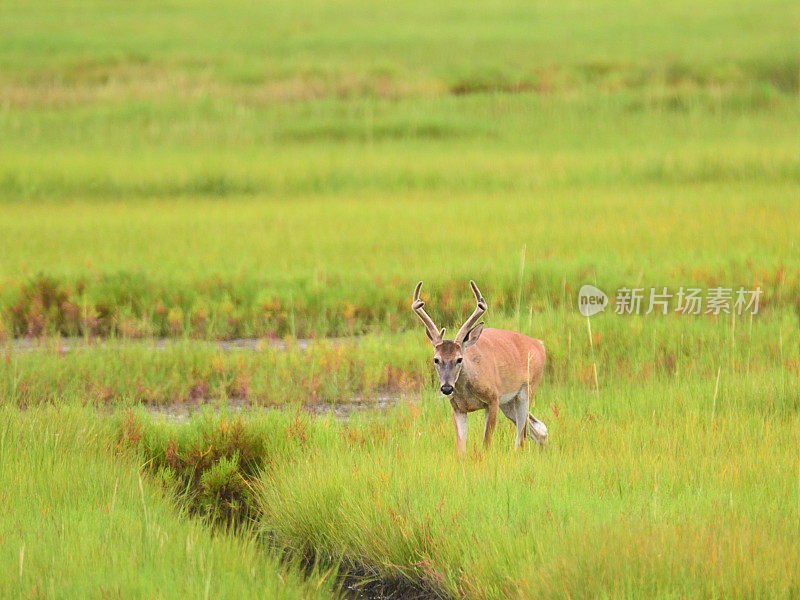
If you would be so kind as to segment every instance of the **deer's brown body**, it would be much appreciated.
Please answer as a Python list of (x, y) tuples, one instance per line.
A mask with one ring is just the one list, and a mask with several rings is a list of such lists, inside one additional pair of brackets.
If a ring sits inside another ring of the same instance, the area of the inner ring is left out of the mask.
[(528, 436), (541, 444), (547, 444), (547, 427), (528, 413), (529, 402), (541, 378), (545, 363), (545, 351), (542, 342), (516, 332), (496, 329), (483, 329), (483, 323), (475, 323), (486, 310), (486, 304), (474, 282), (470, 282), (478, 304), (476, 310), (459, 331), (454, 340), (443, 340), (444, 329), (439, 330), (422, 308), (425, 304), (419, 299), (420, 283), (415, 290), (412, 307), (422, 319), (434, 348), (434, 363), (441, 385), (440, 389), (450, 400), (456, 433), (457, 450), (466, 451), (467, 413), (486, 409), (484, 447), (490, 444), (499, 411), (515, 424), (517, 431), (515, 446), (520, 448)]
[[(486, 408), (499, 394), (500, 398), (515, 394), (522, 390), (528, 393), (533, 391), (541, 378), (545, 357), (545, 351), (542, 342), (516, 332), (496, 329), (484, 329), (481, 336), (475, 344), (463, 352), (464, 361), (461, 375), (457, 381), (451, 400), (464, 413)], [(518, 368), (518, 364), (527, 364), (527, 368), (523, 372)]]

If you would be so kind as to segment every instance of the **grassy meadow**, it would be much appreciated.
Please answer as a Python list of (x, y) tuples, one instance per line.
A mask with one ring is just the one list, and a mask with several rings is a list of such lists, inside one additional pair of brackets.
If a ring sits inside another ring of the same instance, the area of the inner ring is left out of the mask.
[(94, 411), (64, 405), (22, 412), (3, 406), (0, 430), (0, 472), (4, 509), (0, 518), (3, 570), (0, 593), (4, 598), (98, 598), (121, 597), (160, 598), (330, 598), (334, 588), (325, 579), (325, 574), (316, 572), (304, 579), (298, 567), (288, 568), (243, 530), (237, 535), (221, 530), (214, 532), (193, 519), (153, 481), (144, 477), (134, 454), (114, 441), (116, 435), (111, 423), (98, 419)]
[[(0, 9), (0, 484), (1, 596), (25, 598), (354, 597), (378, 598), (381, 592), (423, 598), (795, 598), (800, 596), (800, 152), (800, 6), (787, 0), (678, 1), (663, 6), (631, 0), (580, 2), (285, 2), (21, 2), (13, 0)], [(478, 451), (483, 415), (470, 415), (469, 455), (456, 459), (449, 405), (435, 390), (430, 347), (409, 303), (419, 279), (430, 315), (452, 333), (474, 306), (467, 280), (476, 279), (488, 303), (487, 326), (514, 329), (545, 341), (549, 361), (531, 410), (550, 430), (550, 447), (514, 454), (510, 424), (501, 422), (489, 452)], [(612, 296), (621, 287), (762, 288), (758, 314), (616, 316)], [(589, 321), (577, 312), (577, 290), (587, 282), (608, 292), (613, 305)], [(310, 413), (345, 404), (383, 407), (341, 418)]]
[[(406, 329), (409, 290), (422, 277), (448, 320), (455, 320), (462, 295), (446, 291), (472, 277), (490, 288), (496, 314), (515, 304), (522, 286), (525, 302), (561, 303), (565, 289), (590, 277), (607, 286), (643, 279), (656, 285), (728, 282), (770, 286), (771, 299), (789, 303), (797, 292), (798, 161), (799, 11), (793, 2), (679, 2), (663, 9), (617, 0), (583, 4), (506, 2), (468, 7), (456, 2), (379, 6), (353, 0), (341, 5), (229, 2), (223, 12), (214, 3), (178, 3), (168, 10), (110, 2), (11, 4), (0, 27), (0, 189), (4, 203), (0, 231), (0, 330), (5, 337), (50, 334), (231, 338), (247, 336), (322, 336)], [(520, 254), (525, 248), (526, 267), (520, 279)]]
[[(798, 467), (798, 421), (782, 411), (747, 410), (733, 399), (723, 412), (711, 406), (713, 391), (696, 382), (624, 383), (592, 398), (560, 388), (558, 415), (546, 411), (552, 446), (545, 452), (533, 447), (524, 455), (513, 454), (513, 428), (506, 422), (488, 455), (472, 454), (468, 460), (457, 460), (452, 450), (451, 423), (441, 415), (448, 409), (446, 400), (427, 400), (421, 411), (412, 407), (388, 420), (372, 419), (344, 429), (322, 428), (310, 450), (299, 460), (277, 465), (262, 478), (261, 500), (263, 527), (302, 552), (311, 549), (331, 557), (374, 565), (381, 572), (427, 583), (450, 598), (566, 598), (795, 597), (798, 593), (798, 533), (800, 526), (800, 471)], [(768, 377), (755, 386), (734, 384), (729, 391), (737, 395), (758, 395), (754, 388), (770, 383)], [(480, 434), (480, 420), (473, 420), (473, 431)]]

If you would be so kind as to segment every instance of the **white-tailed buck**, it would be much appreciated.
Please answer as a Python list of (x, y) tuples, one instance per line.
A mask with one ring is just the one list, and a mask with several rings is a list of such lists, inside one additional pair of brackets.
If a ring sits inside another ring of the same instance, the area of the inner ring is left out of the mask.
[(423, 309), (425, 303), (419, 298), (422, 282), (418, 283), (413, 295), (412, 308), (421, 319), (434, 349), (434, 366), (440, 382), (440, 391), (449, 398), (455, 427), (457, 448), (460, 453), (466, 452), (467, 413), (483, 409), (486, 413), (483, 443), (485, 448), (490, 445), (499, 410), (515, 424), (517, 431), (515, 447), (520, 448), (528, 436), (543, 446), (548, 441), (547, 427), (529, 413), (529, 402), (541, 378), (545, 362), (545, 350), (542, 342), (513, 331), (484, 328), (484, 323), (478, 321), (488, 308), (474, 281), (469, 281), (478, 303), (475, 311), (461, 327), (453, 340), (444, 340), (445, 328), (439, 329)]

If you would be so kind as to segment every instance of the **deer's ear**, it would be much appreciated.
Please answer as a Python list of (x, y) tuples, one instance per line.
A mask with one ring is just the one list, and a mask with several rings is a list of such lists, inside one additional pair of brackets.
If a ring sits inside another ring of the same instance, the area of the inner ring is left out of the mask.
[(464, 350), (477, 342), (483, 330), (484, 322), (480, 322), (470, 329), (466, 335), (462, 346)]

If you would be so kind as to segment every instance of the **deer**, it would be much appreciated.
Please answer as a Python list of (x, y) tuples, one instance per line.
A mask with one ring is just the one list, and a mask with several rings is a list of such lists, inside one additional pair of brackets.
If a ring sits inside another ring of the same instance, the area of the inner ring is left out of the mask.
[(423, 322), (427, 336), (433, 346), (433, 363), (440, 385), (439, 390), (450, 402), (455, 430), (457, 454), (464, 455), (466, 451), (468, 413), (480, 410), (486, 410), (483, 442), (484, 449), (489, 449), (496, 424), (499, 409), (516, 427), (515, 449), (521, 451), (528, 437), (541, 446), (548, 444), (548, 428), (529, 412), (529, 404), (542, 377), (546, 359), (544, 343), (514, 331), (488, 328), (484, 329), (484, 321), (478, 322), (487, 310), (487, 305), (475, 282), (471, 280), (470, 285), (477, 301), (475, 310), (458, 331), (454, 339), (444, 340), (445, 328), (439, 329), (423, 308), (425, 304), (419, 297), (423, 281), (419, 281), (413, 293), (412, 309)]

